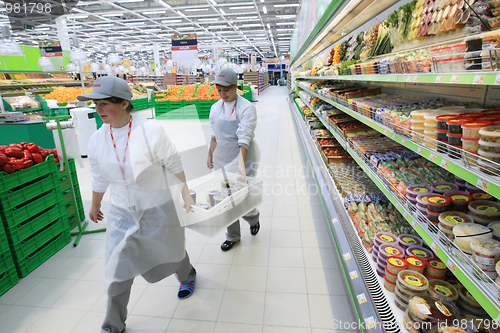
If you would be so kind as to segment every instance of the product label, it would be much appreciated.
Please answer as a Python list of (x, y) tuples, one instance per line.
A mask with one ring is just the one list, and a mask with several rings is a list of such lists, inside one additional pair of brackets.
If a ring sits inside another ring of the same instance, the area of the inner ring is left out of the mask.
[(420, 260), (416, 258), (407, 258), (407, 262), (408, 262), (413, 265), (418, 267), (423, 266), (423, 262)]
[(452, 291), (448, 288), (442, 285), (435, 285), (433, 288), (434, 291), (439, 295), (447, 297), (451, 297), (452, 295)]
[(452, 315), (450, 311), (448, 309), (442, 302), (438, 301), (436, 301), (435, 304), (436, 306), (439, 310), (442, 313), (446, 316), (448, 316), (448, 317)]
[(439, 185), (435, 187), (440, 190), (447, 191), (452, 189), (451, 186), (447, 185)]
[(414, 192), (425, 193), (430, 191), (426, 188), (422, 187), (416, 187), (418, 188), (414, 188), (413, 190)]
[(477, 253), (475, 253), (475, 259), (479, 264), (486, 265), (490, 266), (495, 265), (495, 257), (493, 256), (489, 256)]
[(427, 258), (428, 257), (428, 253), (422, 250), (421, 250), (416, 249), (411, 251), (413, 255), (423, 258)]
[(455, 201), (461, 201), (465, 202), (469, 201), (469, 198), (467, 196), (461, 195), (452, 195), (451, 198), (452, 199)]
[(434, 260), (429, 260), (428, 263), (431, 266), (437, 269), (445, 269), (446, 267), (446, 266), (442, 261)]
[(414, 238), (410, 237), (403, 237), (403, 239), (402, 239), (405, 243), (415, 245), (413, 244), (417, 244), (417, 242)]
[(420, 287), (423, 286), (424, 283), (423, 282), (418, 276), (409, 274), (411, 275), (409, 275), (405, 276), (403, 280), (407, 283), (412, 286)]
[(405, 266), (405, 262), (404, 264), (403, 260), (396, 258), (389, 258), (388, 261), (391, 265), (398, 267), (403, 267)]
[(388, 235), (381, 235), (379, 238), (384, 241), (387, 242), (394, 242), (394, 238)]
[(401, 254), (401, 251), (393, 247), (387, 247), (383, 250), (386, 250), (384, 251), (390, 254), (397, 255)]
[(421, 201), (428, 202), (428, 197), (424, 197), (420, 199), (423, 200)]
[(466, 221), (463, 217), (456, 215), (449, 215), (444, 218), (445, 220), (446, 221), (452, 224), (457, 224), (466, 222)]
[(432, 314), (430, 310), (429, 309), (427, 304), (416, 304), (416, 306), (418, 309), (422, 314), (426, 314), (428, 315)]
[(470, 295), (470, 293), (467, 289), (466, 293), (466, 297), (470, 300), (477, 303), (477, 301), (471, 293)]
[(474, 198), (479, 199), (491, 199), (492, 197), (492, 196), (486, 193), (475, 193), (471, 196)]
[(498, 209), (496, 207), (488, 205), (481, 205), (476, 207), (476, 209), (480, 211), (485, 212), (493, 213), (498, 212)]
[(448, 202), (446, 200), (446, 199), (438, 197), (430, 197), (432, 198), (428, 198), (428, 202), (440, 204)]

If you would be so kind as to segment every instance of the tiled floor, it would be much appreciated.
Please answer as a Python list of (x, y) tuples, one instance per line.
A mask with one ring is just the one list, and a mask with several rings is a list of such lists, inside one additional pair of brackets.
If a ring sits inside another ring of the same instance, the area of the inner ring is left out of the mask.
[[(255, 137), (262, 150), (259, 177), (264, 180), (264, 194), (261, 212), (261, 231), (254, 237), (250, 235), (248, 225), (243, 221), (241, 242), (228, 252), (221, 252), (220, 245), (226, 236), (222, 233), (210, 239), (186, 229), (187, 249), (198, 274), (195, 293), (188, 299), (179, 301), (176, 296), (178, 285), (176, 278), (172, 276), (156, 284), (149, 284), (141, 278), (137, 278), (132, 289), (126, 333), (221, 332), (264, 333), (315, 333), (331, 331), (336, 320), (355, 321), (356, 317), (338, 260), (338, 256), (332, 245), (327, 222), (318, 195), (308, 195), (315, 184), (289, 111), (285, 87), (270, 87), (261, 94), (256, 104), (259, 118)], [(0, 298), (0, 333), (34, 332), (39, 333), (88, 333), (99, 332), (104, 313), (106, 298), (103, 293), (104, 233), (85, 235), (76, 249), (70, 243)], [(182, 154), (188, 179), (206, 173), (206, 143), (210, 133), (207, 120), (154, 120), (163, 126)], [(87, 162), (83, 160), (77, 171), (86, 212), (89, 208), (91, 195)], [(103, 209), (105, 216), (109, 207), (109, 197), (105, 196)], [(105, 226), (105, 222), (97, 225), (92, 223), (90, 229)], [(147, 118), (151, 112), (141, 111)]]

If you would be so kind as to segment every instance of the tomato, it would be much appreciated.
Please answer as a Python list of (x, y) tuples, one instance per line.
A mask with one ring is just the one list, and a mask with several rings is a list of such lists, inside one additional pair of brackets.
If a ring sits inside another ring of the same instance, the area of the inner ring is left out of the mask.
[(23, 161), (23, 168), (27, 168), (33, 166), (34, 164), (32, 160), (31, 159), (27, 159)]
[(16, 169), (16, 167), (11, 163), (9, 162), (5, 164), (2, 167), (2, 171), (3, 171), (9, 174), (13, 173)]
[(17, 147), (10, 147), (6, 149), (5, 150), (5, 155), (9, 156), (10, 157), (22, 158), (24, 155), (22, 149)]
[(33, 153), (32, 155), (34, 164), (38, 164), (43, 162), (44, 160), (41, 155), (37, 153)]
[(11, 163), (12, 161), (14, 165), (17, 171), (18, 170), (23, 169), (24, 167), (23, 161), (21, 159), (17, 159), (14, 161), (11, 160)]
[(34, 153), (40, 153), (40, 149), (36, 144), (32, 143), (30, 143), (27, 147), (28, 151), (33, 154)]
[(5, 155), (6, 154), (0, 153), (0, 166), (1, 166), (9, 162), (9, 158)]
[(31, 153), (27, 150), (23, 150), (24, 158), (26, 158), (30, 160), (32, 160), (32, 158), (33, 158)]

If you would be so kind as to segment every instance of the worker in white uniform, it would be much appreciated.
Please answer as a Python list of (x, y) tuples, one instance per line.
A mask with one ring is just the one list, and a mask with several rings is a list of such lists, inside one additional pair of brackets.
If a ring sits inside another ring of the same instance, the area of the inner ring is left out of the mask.
[(125, 323), (127, 316), (127, 307), (134, 278), (141, 275), (150, 283), (157, 282), (174, 273), (181, 284), (178, 294), (179, 299), (187, 298), (193, 293), (196, 273), (185, 249), (185, 235), (179, 221), (179, 207), (189, 212), (194, 202), (189, 192), (179, 156), (175, 148), (162, 127), (132, 113), (133, 109), (131, 89), (125, 81), (116, 77), (109, 76), (97, 78), (91, 93), (77, 97), (81, 101), (93, 100), (96, 106), (96, 110), (104, 124), (90, 139), (88, 147), (88, 156), (91, 175), (92, 203), (89, 214), (90, 219), (96, 223), (103, 220), (101, 202), (108, 187), (110, 187), (110, 208), (107, 221), (105, 264), (105, 287), (108, 297), (106, 313), (101, 332), (122, 333), (125, 329)]
[[(257, 123), (256, 107), (251, 103), (237, 94), (237, 75), (232, 69), (223, 69), (217, 74), (214, 83), (221, 99), (212, 105), (209, 118), (211, 129), (211, 139), (207, 161), (208, 168), (222, 169), (227, 172), (240, 174), (241, 178), (252, 177), (256, 175), (260, 154), (260, 150), (254, 140), (255, 130)], [(221, 250), (226, 251), (230, 250), (236, 243), (240, 241), (241, 235), (239, 219), (227, 228), (226, 239), (221, 246)], [(255, 235), (260, 231), (259, 210), (255, 209), (242, 217), (249, 223), (251, 234)]]

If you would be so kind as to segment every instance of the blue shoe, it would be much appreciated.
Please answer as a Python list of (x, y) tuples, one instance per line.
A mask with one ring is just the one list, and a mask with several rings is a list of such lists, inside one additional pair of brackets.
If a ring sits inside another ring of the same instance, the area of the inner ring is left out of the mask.
[(181, 299), (185, 299), (189, 297), (193, 294), (195, 286), (195, 282), (194, 280), (189, 282), (184, 282), (180, 284), (180, 287), (178, 293), (178, 298)]

